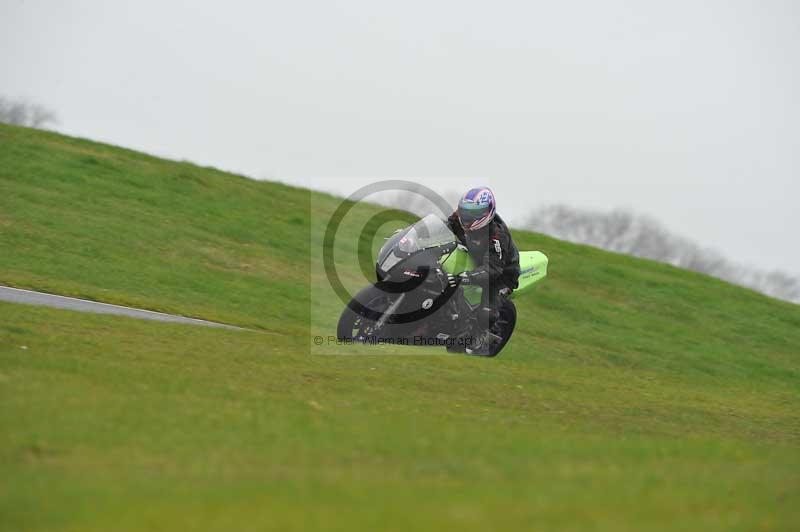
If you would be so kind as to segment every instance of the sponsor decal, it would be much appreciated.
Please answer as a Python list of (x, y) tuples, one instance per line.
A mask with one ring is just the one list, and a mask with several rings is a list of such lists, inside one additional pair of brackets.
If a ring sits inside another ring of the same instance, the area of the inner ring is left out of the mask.
[(540, 273), (539, 269), (536, 267), (532, 267), (522, 270), (520, 273), (521, 276), (528, 276), (528, 275), (532, 276), (536, 275)]

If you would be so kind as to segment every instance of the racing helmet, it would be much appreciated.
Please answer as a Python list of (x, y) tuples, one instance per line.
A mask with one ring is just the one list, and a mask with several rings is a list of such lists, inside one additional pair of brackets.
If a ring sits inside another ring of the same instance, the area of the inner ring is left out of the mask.
[(479, 187), (471, 189), (464, 194), (459, 202), (457, 210), (458, 217), (462, 227), (466, 231), (474, 231), (487, 226), (493, 221), (496, 211), (496, 205), (494, 195), (488, 187)]

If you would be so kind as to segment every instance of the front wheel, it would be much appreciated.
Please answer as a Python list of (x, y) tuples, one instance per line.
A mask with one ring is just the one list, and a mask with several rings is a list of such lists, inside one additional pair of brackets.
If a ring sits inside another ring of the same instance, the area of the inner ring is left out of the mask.
[[(394, 301), (392, 295), (372, 285), (361, 290), (345, 308), (340, 317), (337, 328), (337, 337), (344, 341), (364, 341), (369, 337), (377, 335), (379, 331), (376, 327), (378, 320), (391, 306)], [(369, 310), (362, 314), (352, 309), (361, 306)]]

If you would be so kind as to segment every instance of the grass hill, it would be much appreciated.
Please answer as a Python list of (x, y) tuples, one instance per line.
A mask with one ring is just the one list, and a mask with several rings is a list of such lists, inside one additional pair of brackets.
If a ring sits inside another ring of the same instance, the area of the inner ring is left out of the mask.
[[(694, 273), (515, 230), (520, 249), (540, 249), (550, 256), (550, 278), (518, 302), (518, 330), (502, 356), (491, 360), (454, 356), (417, 356), (435, 351), (403, 349), (404, 356), (385, 356), (378, 347), (354, 350), (361, 356), (309, 355), (313, 334), (333, 334), (341, 303), (326, 294), (325, 278), (319, 273), (316, 244), (327, 217), (340, 202), (337, 198), (48, 132), (0, 125), (0, 283), (232, 323), (254, 331), (217, 330), (0, 303), (0, 530), (297, 530), (301, 529), (430, 530), (788, 530), (800, 527), (800, 308)], [(344, 245), (336, 257), (344, 280), (357, 282), (355, 248)], [(365, 205), (345, 234), (377, 210)]]

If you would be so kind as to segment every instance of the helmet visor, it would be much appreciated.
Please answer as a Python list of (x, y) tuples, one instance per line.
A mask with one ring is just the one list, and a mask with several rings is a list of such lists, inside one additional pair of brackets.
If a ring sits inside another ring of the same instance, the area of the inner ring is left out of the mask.
[(461, 224), (464, 229), (469, 230), (473, 224), (487, 216), (491, 210), (491, 206), (486, 205), (476, 206), (469, 205), (471, 206), (463, 206), (459, 207), (458, 214)]

